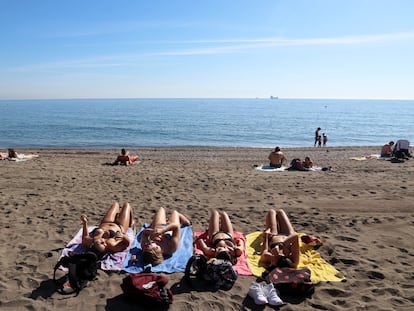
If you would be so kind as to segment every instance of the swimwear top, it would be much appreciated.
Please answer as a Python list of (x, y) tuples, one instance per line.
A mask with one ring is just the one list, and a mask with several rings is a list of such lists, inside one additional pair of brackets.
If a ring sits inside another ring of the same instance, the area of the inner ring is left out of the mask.
[(276, 247), (277, 246), (281, 247), (282, 249), (284, 246), (285, 245), (281, 242), (275, 242), (270, 245), (270, 249), (272, 249)]

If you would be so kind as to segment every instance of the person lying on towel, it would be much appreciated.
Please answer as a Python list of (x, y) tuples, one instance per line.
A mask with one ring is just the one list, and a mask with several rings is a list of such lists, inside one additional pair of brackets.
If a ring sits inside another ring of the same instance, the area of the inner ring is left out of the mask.
[(88, 220), (86, 215), (82, 214), (80, 218), (83, 224), (82, 239), (82, 244), (85, 248), (90, 249), (102, 257), (106, 253), (111, 253), (120, 252), (126, 249), (132, 243), (126, 234), (127, 230), (134, 225), (131, 207), (129, 203), (125, 203), (121, 210), (118, 203), (114, 202), (103, 218), (99, 226), (89, 233), (88, 230)]
[(263, 239), (262, 252), (260, 260), (267, 268), (280, 267), (289, 267), (296, 268), (299, 262), (299, 254), (300, 250), (299, 246), (298, 235), (295, 231), (286, 214), (283, 209), (269, 211), (266, 216), (264, 233), (263, 234)]
[(197, 242), (199, 247), (208, 258), (214, 258), (228, 260), (234, 265), (237, 263), (237, 257), (239, 257), (243, 254), (244, 248), (243, 241), (240, 239), (233, 239), (234, 233), (233, 226), (227, 213), (223, 211), (219, 213), (217, 210), (213, 210), (210, 217), (208, 232), (208, 240), (198, 239)]
[(152, 264), (153, 265), (157, 265), (163, 262), (165, 258), (171, 257), (171, 256), (177, 249), (179, 245), (180, 235), (180, 229), (182, 225), (187, 226), (191, 224), (190, 220), (188, 219), (182, 214), (174, 210), (167, 220), (165, 209), (161, 207), (156, 213), (150, 227), (144, 230), (140, 240), (142, 251), (142, 261), (144, 265)]

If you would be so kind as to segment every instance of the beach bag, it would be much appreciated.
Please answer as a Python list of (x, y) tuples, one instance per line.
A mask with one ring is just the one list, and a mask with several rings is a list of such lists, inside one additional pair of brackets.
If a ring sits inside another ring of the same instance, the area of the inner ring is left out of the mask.
[[(98, 259), (96, 254), (92, 252), (85, 252), (87, 253), (75, 254), (71, 254), (67, 256), (62, 257), (57, 263), (54, 268), (54, 274), (53, 278), (55, 283), (57, 286), (57, 291), (62, 294), (71, 294), (75, 293), (77, 296), (81, 290), (87, 286), (89, 281), (92, 281), (96, 279), (98, 272)], [(63, 267), (68, 269), (68, 272), (65, 277), (61, 278), (60, 280), (56, 280), (56, 272), (59, 267)], [(65, 291), (63, 286), (68, 280), (73, 291)]]
[(120, 285), (126, 298), (136, 302), (151, 306), (157, 305), (158, 306), (166, 306), (172, 303), (173, 299), (173, 295), (172, 291), (168, 288), (166, 286), (168, 282), (168, 278), (164, 276), (151, 273), (132, 273), (125, 277)]
[(206, 257), (202, 255), (193, 255), (187, 263), (185, 271), (185, 278), (191, 285), (194, 279), (204, 281), (210, 287), (214, 290), (228, 290), (232, 288), (238, 277), (237, 271), (236, 273), (231, 262), (226, 260), (220, 259), (213, 259), (208, 262)]
[(269, 283), (273, 283), (275, 288), (279, 291), (282, 296), (299, 296), (306, 297), (310, 296), (314, 293), (315, 289), (315, 284), (310, 280), (311, 273), (309, 269), (307, 268), (298, 269), (286, 267), (276, 267), (267, 274), (266, 279)]

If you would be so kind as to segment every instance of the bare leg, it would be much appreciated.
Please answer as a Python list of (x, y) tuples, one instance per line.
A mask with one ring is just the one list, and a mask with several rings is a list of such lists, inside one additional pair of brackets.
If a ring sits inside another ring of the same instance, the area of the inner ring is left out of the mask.
[(122, 231), (125, 233), (132, 224), (133, 222), (132, 209), (129, 203), (127, 202), (126, 202), (120, 212), (116, 220), (116, 224), (117, 223), (122, 227)]
[(220, 225), (219, 220), (220, 222), (220, 216), (218, 212), (219, 211), (213, 210), (211, 213), (208, 230), (209, 238), (210, 241), (212, 241), (212, 235), (220, 230)]
[(103, 218), (101, 222), (101, 224), (104, 223), (108, 223), (115, 222), (116, 217), (120, 210), (119, 204), (116, 202), (114, 202), (111, 207)]
[(151, 225), (151, 228), (155, 228), (159, 226), (163, 225), (167, 223), (166, 217), (166, 213), (164, 208), (162, 207), (160, 207), (156, 213), (154, 217), (153, 221)]
[(177, 212), (179, 219), (179, 221), (180, 225), (187, 226), (188, 226), (192, 223), (191, 222), (187, 217), (182, 214), (178, 212)]
[(294, 234), (296, 233), (293, 227), (284, 210), (280, 209), (278, 209), (276, 215), (276, 219), (279, 226), (279, 233), (283, 233), (289, 235)]
[(278, 229), (276, 217), (276, 211), (274, 210), (269, 210), (269, 211), (266, 217), (265, 227), (265, 231), (274, 234), (278, 234)]
[(233, 237), (234, 237), (233, 226), (227, 213), (223, 211), (222, 213), (221, 211), (221, 229), (229, 234)]
[(181, 215), (175, 210), (174, 210), (169, 217), (167, 221), (168, 224), (180, 224), (180, 219), (179, 215)]

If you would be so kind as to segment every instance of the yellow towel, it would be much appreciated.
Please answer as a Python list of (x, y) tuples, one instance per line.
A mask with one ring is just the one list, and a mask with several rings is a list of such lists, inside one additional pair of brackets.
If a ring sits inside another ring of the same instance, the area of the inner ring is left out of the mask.
[[(306, 233), (299, 233), (299, 243), (301, 252), (300, 255), (300, 260), (298, 265), (298, 269), (306, 267), (311, 270), (311, 278), (312, 282), (317, 283), (321, 281), (335, 281), (337, 282), (345, 280), (345, 277), (340, 274), (335, 268), (323, 259), (321, 257), (319, 253), (312, 249), (312, 247), (305, 244), (301, 241), (301, 236)], [(253, 275), (257, 276), (261, 276), (266, 269), (261, 265), (260, 261), (262, 238), (262, 231), (257, 231), (246, 235), (247, 246), (246, 253), (247, 251), (248, 261)]]

